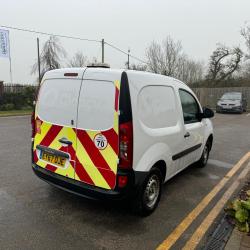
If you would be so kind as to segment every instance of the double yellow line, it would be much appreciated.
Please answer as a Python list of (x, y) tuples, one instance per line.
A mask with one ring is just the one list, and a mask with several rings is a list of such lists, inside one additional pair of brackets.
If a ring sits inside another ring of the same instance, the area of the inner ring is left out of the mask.
[[(239, 161), (223, 178), (202, 200), (183, 220), (165, 240), (158, 246), (157, 250), (163, 250), (170, 249), (175, 243), (191, 224), (207, 206), (211, 201), (219, 192), (226, 184), (236, 173), (241, 167), (250, 157), (250, 152), (246, 153)], [(223, 196), (217, 203), (217, 204), (211, 211), (186, 244), (183, 249), (187, 250), (191, 250), (196, 248), (202, 238), (213, 221), (217, 216), (227, 201), (233, 193), (240, 183), (236, 181), (232, 185)], [(244, 177), (247, 173), (249, 169), (249, 164), (248, 167), (242, 171), (240, 175), (237, 180)]]

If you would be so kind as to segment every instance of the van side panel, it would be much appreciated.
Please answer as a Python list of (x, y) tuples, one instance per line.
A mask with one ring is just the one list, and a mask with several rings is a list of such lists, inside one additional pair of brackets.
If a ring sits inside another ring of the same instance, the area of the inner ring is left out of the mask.
[[(182, 148), (183, 136), (182, 132), (183, 128), (178, 102), (178, 97), (172, 79), (164, 76), (153, 74), (129, 71), (127, 73), (129, 81), (131, 93), (131, 99), (133, 118), (134, 140), (134, 149), (133, 168), (135, 171), (146, 172), (150, 171), (154, 164), (161, 160), (163, 160), (166, 164), (166, 179), (173, 174), (181, 163), (172, 160), (172, 155), (176, 152), (180, 152)], [(166, 99), (161, 95), (165, 92)], [(166, 120), (169, 116), (172, 118)]]

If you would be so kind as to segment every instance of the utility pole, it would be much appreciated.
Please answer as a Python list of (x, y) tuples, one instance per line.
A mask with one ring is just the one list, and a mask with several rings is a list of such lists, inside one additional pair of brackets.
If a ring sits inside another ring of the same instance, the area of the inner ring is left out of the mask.
[(102, 41), (102, 63), (104, 63), (104, 42), (105, 44), (104, 39), (102, 39), (101, 43)]
[(40, 86), (41, 78), (40, 63), (40, 55), (39, 42), (39, 38), (37, 38), (37, 51), (38, 59), (37, 57), (38, 61), (37, 64), (38, 62), (38, 72), (39, 80), (39, 84)]
[(130, 69), (130, 49), (128, 49), (128, 69)]

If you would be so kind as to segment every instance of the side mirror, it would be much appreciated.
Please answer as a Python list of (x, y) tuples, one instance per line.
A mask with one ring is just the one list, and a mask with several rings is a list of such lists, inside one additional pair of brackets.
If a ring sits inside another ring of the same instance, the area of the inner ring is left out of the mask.
[(204, 107), (203, 110), (203, 114), (202, 112), (201, 118), (210, 118), (214, 117), (214, 113), (213, 110), (212, 110), (208, 108)]

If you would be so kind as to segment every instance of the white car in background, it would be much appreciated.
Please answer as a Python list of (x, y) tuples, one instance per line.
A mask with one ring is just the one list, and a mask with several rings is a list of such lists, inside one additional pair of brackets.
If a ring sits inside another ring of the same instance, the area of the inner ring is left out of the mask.
[(228, 93), (224, 93), (220, 99), (218, 100), (216, 108), (216, 112), (220, 113), (225, 112), (232, 112), (241, 113), (246, 112), (247, 108), (247, 103), (246, 99), (241, 92), (226, 92)]

